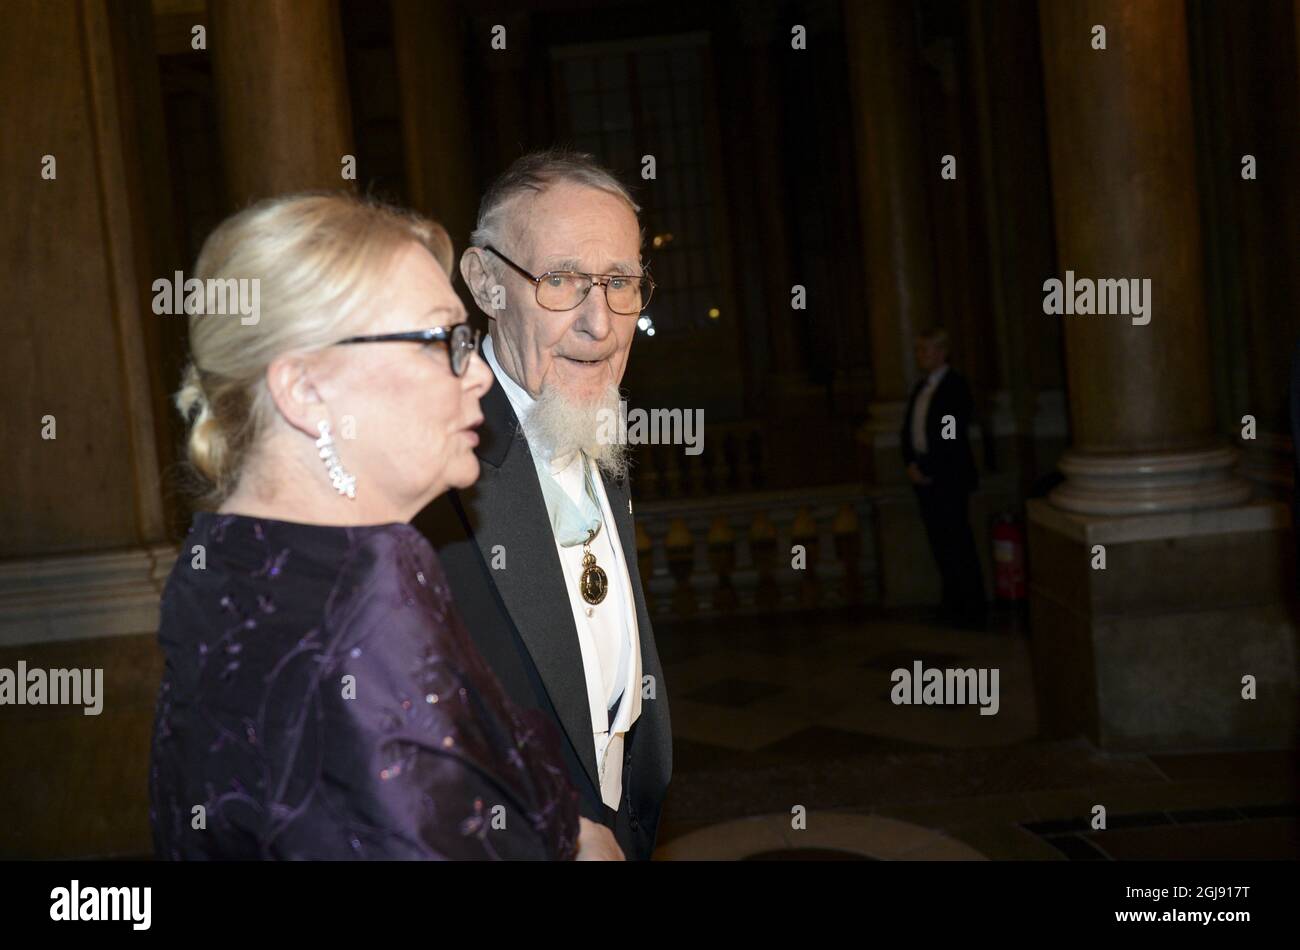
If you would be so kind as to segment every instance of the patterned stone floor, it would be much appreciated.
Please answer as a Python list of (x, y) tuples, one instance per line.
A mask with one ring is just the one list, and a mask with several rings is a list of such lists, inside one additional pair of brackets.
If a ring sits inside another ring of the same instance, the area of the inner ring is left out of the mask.
[[(1039, 740), (1024, 616), (1009, 610), (994, 615), (988, 634), (950, 629), (933, 622), (929, 610), (860, 611), (655, 625), (674, 719), (674, 774), (659, 835), (657, 858), (798, 859), (852, 858), (1097, 860), (1300, 857), (1300, 763), (1292, 750), (1161, 755), (1115, 755), (1102, 752), (1085, 740)], [(997, 715), (981, 716), (976, 706), (898, 706), (890, 702), (891, 671), (918, 660), (927, 667), (998, 668), (1001, 704)], [(1092, 809), (1099, 804), (1106, 808), (1106, 830), (1091, 829)]]

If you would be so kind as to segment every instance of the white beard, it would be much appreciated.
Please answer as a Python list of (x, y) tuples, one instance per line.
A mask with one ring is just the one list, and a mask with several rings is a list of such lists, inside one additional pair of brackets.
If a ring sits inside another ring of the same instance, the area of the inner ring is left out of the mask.
[(594, 461), (602, 472), (620, 480), (626, 476), (628, 468), (627, 448), (625, 444), (601, 438), (602, 421), (618, 417), (621, 396), (618, 386), (611, 382), (598, 399), (582, 402), (570, 399), (554, 387), (544, 388), (528, 413), (525, 426), (530, 441), (549, 458), (562, 457), (581, 451)]

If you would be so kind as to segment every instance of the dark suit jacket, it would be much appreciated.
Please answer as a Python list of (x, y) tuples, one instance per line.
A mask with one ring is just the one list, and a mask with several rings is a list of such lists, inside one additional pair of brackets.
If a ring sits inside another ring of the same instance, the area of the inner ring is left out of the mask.
[[(639, 631), (643, 678), (653, 677), (655, 699), (643, 694), (642, 710), (625, 741), (622, 796), (617, 813), (601, 801), (583, 662), (566, 584), (531, 454), (510, 402), (499, 383), (494, 383), (481, 402), (485, 420), (479, 431), (480, 480), (469, 489), (444, 493), (412, 522), (431, 540), (442, 562), (456, 604), (473, 640), (517, 706), (539, 709), (559, 724), (565, 735), (562, 751), (570, 781), (579, 792), (581, 814), (611, 827), (628, 860), (649, 859), (654, 846), (662, 805), (671, 774), (672, 746), (667, 694), (637, 565), (635, 534), (626, 481), (603, 480), (629, 571)], [(505, 558), (505, 569), (491, 569), (497, 545)]]
[[(911, 429), (915, 404), (925, 382), (924, 376), (913, 388), (900, 434), (904, 464), (917, 463), (922, 473), (933, 479), (935, 489), (973, 491), (978, 485), (978, 473), (969, 440), (969, 427), (973, 410), (971, 391), (965, 379), (950, 365), (929, 401), (925, 424), (927, 452), (919, 456), (913, 449)], [(943, 419), (947, 414), (955, 418), (955, 439), (942, 439)]]

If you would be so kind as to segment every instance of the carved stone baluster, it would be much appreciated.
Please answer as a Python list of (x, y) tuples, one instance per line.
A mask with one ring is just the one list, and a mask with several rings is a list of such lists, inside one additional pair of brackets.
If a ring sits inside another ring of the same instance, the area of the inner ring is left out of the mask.
[(671, 522), (665, 541), (669, 569), (676, 582), (672, 600), (672, 611), (675, 616), (684, 617), (692, 616), (696, 611), (695, 595), (691, 583), (691, 579), (695, 565), (695, 541), (685, 520), (679, 517)]
[(738, 600), (738, 609), (743, 612), (751, 612), (755, 607), (756, 571), (756, 562), (750, 535), (747, 512), (742, 512), (733, 518), (737, 529), (735, 542), (736, 562), (733, 578)]
[(717, 586), (714, 592), (712, 606), (715, 611), (724, 614), (734, 613), (738, 605), (738, 598), (731, 579), (736, 563), (735, 533), (725, 516), (718, 516), (712, 521), (708, 534), (709, 558), (711, 567), (717, 578)]
[(780, 592), (775, 579), (774, 570), (777, 553), (776, 548), (777, 530), (764, 511), (759, 511), (755, 515), (749, 529), (751, 550), (758, 576), (755, 598), (756, 606), (763, 611), (772, 611), (780, 606)]
[(806, 561), (799, 584), (799, 602), (802, 607), (814, 607), (819, 603), (821, 586), (817, 576), (817, 565), (819, 554), (818, 526), (807, 507), (800, 507), (792, 524), (791, 535), (793, 544), (802, 545), (806, 553)]
[(862, 603), (865, 599), (859, 564), (862, 554), (862, 538), (860, 522), (855, 508), (850, 503), (844, 503), (835, 516), (832, 528), (836, 554), (842, 565), (844, 572), (842, 582), (845, 601), (850, 604)]

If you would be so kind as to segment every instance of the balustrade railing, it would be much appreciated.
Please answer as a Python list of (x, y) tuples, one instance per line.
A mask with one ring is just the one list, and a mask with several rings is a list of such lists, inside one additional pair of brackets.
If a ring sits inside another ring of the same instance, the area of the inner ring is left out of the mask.
[(871, 499), (861, 483), (794, 490), (734, 492), (710, 497), (638, 502), (636, 507), (637, 543), (641, 576), (652, 616), (682, 618), (698, 616), (739, 615), (870, 603), (876, 599)]
[(703, 451), (696, 455), (687, 455), (681, 445), (640, 445), (635, 447), (634, 464), (637, 497), (647, 500), (699, 497), (765, 488), (765, 446), (759, 423), (751, 420), (727, 423), (711, 423), (705, 428)]

